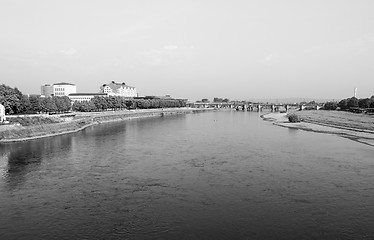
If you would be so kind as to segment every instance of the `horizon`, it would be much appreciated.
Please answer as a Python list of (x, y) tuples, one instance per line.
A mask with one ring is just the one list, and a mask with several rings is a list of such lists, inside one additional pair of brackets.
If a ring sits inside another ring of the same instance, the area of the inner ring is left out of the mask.
[(0, 27), (3, 31), (0, 41), (0, 84), (16, 87), (25, 94), (40, 94), (40, 85), (66, 81), (77, 85), (77, 92), (98, 92), (100, 86), (113, 80), (136, 87), (140, 96), (153, 95), (159, 96), (169, 94), (173, 97), (197, 100), (216, 97), (233, 99), (274, 99), (297, 98), (314, 99), (343, 99), (353, 96), (354, 87), (358, 89), (357, 98), (370, 98), (374, 93), (374, 36), (373, 21), (374, 2), (369, 0), (351, 1), (280, 1), (271, 0), (255, 2), (237, 1), (231, 3), (222, 1), (173, 1), (169, 0), (151, 1), (71, 1), (47, 1), (5, 0), (0, 2)]

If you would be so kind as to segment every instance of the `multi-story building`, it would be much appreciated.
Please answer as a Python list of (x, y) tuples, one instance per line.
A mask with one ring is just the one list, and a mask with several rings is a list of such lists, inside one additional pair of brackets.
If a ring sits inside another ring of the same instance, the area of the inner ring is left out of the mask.
[(47, 97), (53, 96), (53, 85), (47, 84), (43, 85), (41, 87), (41, 95)]
[(57, 83), (53, 84), (53, 95), (56, 96), (69, 96), (69, 94), (76, 93), (76, 85), (74, 84), (62, 82), (61, 83)]
[(67, 97), (69, 97), (72, 103), (76, 101), (80, 102), (89, 101), (95, 97), (95, 96), (102, 97), (106, 97), (109, 95), (105, 93), (72, 93)]
[(41, 95), (46, 97), (55, 96), (67, 96), (72, 93), (76, 93), (76, 85), (74, 84), (62, 82), (60, 83), (56, 83), (52, 85), (46, 84), (41, 86)]
[(135, 87), (133, 87), (129, 86), (124, 83), (117, 83), (114, 81), (110, 82), (112, 83), (107, 84), (103, 84), (100, 88), (100, 92), (108, 94), (110, 96), (133, 97), (137, 97), (137, 91)]

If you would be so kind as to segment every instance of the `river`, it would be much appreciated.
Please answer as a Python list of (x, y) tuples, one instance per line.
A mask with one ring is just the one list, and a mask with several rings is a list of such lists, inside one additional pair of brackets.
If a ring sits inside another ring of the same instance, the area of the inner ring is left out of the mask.
[(157, 117), (97, 125), (78, 133), (18, 143), (0, 145), (0, 239), (219, 239), (374, 239), (374, 148), (336, 135), (323, 134), (279, 127), (261, 119), (258, 112), (217, 111), (213, 112)]

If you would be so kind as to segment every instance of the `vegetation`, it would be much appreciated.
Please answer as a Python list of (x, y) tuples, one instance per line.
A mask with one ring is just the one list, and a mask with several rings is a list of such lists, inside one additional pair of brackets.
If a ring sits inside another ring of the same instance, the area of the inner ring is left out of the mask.
[(338, 111), (297, 111), (296, 114), (301, 118), (308, 122), (317, 123), (327, 125), (345, 127), (358, 129), (374, 131), (374, 115), (366, 115), (352, 113), (348, 112)]
[(62, 97), (48, 97), (44, 98), (37, 96), (30, 96), (24, 95), (16, 88), (12, 88), (3, 84), (0, 87), (0, 104), (4, 104), (6, 114), (16, 114), (39, 113), (58, 113), (67, 112), (71, 110), (71, 103), (70, 99), (66, 96)]
[(39, 117), (17, 117), (15, 118), (9, 118), (10, 123), (18, 123), (22, 125), (22, 126), (26, 126), (39, 125), (43, 124), (58, 123), (62, 121), (58, 121), (57, 118)]
[(108, 97), (94, 97), (91, 101), (83, 102), (75, 102), (72, 107), (74, 111), (86, 112), (99, 111), (114, 110), (114, 111), (118, 110), (127, 109), (143, 109), (162, 108), (166, 108), (185, 107), (187, 103), (183, 100), (171, 99), (127, 99), (122, 97), (114, 96)]
[(216, 103), (221, 102), (229, 103), (227, 102), (231, 101), (227, 98), (224, 99), (222, 98), (215, 97), (213, 100), (213, 102), (218, 102)]
[(374, 108), (374, 96), (371, 96), (371, 98), (368, 98), (358, 99), (354, 97), (349, 98), (341, 100), (338, 104), (338, 107), (342, 110), (349, 110), (353, 108)]
[(185, 100), (171, 99), (159, 99), (155, 98), (149, 99), (128, 99), (116, 96), (104, 97), (95, 97), (90, 101), (80, 102), (76, 102), (72, 105), (68, 96), (58, 97), (50, 97), (28, 96), (24, 95), (16, 88), (12, 88), (3, 84), (4, 85), (0, 85), (0, 103), (5, 106), (6, 114), (18, 114), (41, 113), (59, 113), (71, 111), (71, 110), (83, 112), (102, 111), (110, 110), (133, 109), (167, 108), (183, 107), (187, 106)]
[(338, 107), (338, 103), (336, 102), (330, 101), (332, 102), (327, 102), (325, 103), (323, 108), (326, 110), (336, 110)]
[(287, 115), (289, 122), (293, 123), (298, 122), (302, 121), (301, 120), (299, 116), (294, 113), (289, 114)]

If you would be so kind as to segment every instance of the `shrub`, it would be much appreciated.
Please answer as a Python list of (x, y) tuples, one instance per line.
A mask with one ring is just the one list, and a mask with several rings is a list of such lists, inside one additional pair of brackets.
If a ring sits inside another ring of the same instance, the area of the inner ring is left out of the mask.
[(291, 114), (289, 114), (288, 117), (289, 122), (293, 123), (296, 122), (300, 122), (301, 120), (299, 116), (293, 113)]

